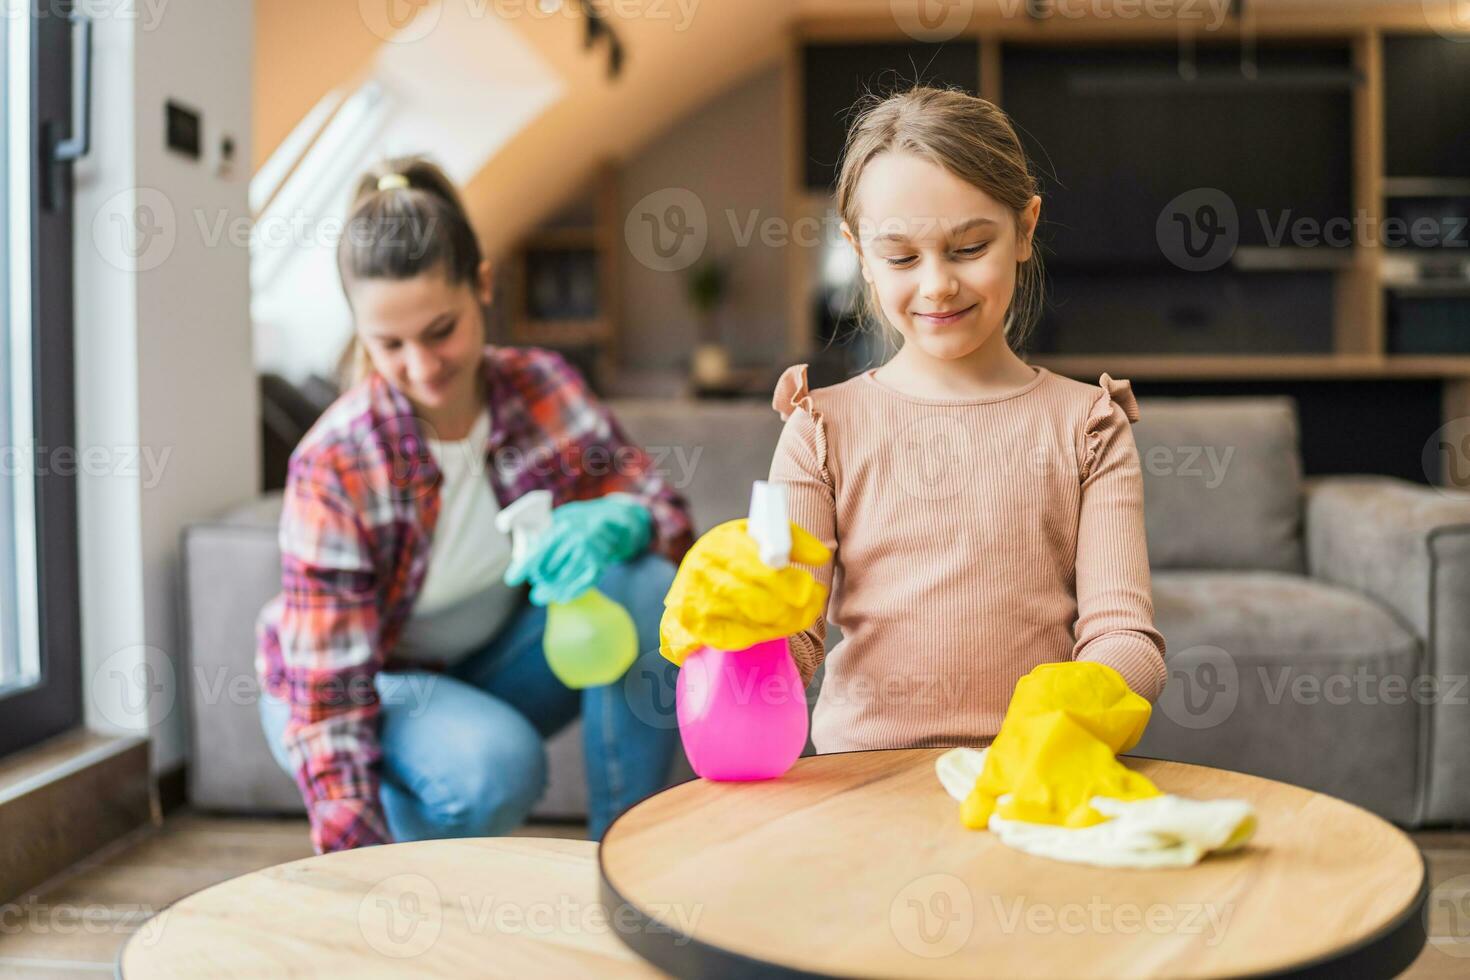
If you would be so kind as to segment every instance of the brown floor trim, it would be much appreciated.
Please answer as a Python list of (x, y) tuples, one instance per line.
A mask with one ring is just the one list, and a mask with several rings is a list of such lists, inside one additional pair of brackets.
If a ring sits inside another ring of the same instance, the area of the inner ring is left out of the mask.
[(114, 738), (70, 732), (0, 763), (0, 824), (6, 829), (0, 840), (0, 902), (16, 899), (114, 840), (154, 820), (155, 811), (147, 740), (133, 737)]

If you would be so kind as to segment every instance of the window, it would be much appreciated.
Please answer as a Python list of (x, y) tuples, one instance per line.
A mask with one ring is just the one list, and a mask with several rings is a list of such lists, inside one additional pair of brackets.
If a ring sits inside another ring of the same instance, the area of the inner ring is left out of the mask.
[(13, 9), (0, 22), (0, 107), (0, 229), (0, 309), (4, 310), (0, 330), (0, 719), (0, 754), (29, 745), (80, 723), (80, 640), (78, 627), (75, 466), (62, 462), (75, 457), (72, 351), (72, 200), (70, 166), (53, 162), (57, 144), (73, 136), (73, 23), (57, 5)]
[(363, 80), (328, 94), (269, 157), (250, 183), (251, 206), (256, 216), (251, 239), (251, 308), (256, 367), (298, 383), (311, 374), (330, 376), (351, 330), (351, 315), (338, 284), (335, 247), (350, 205), (349, 192), (358, 176), (382, 157), (427, 151), (459, 183), (479, 173), (506, 144), (567, 94), (565, 82), (513, 25), (480, 15), (473, 5), (443, 5), (416, 16), (433, 18), (437, 28), (419, 35), (411, 25), (403, 29), (419, 39), (414, 43), (384, 44)]
[(28, 65), (29, 21), (4, 18), (0, 23), (5, 73), (5, 124), (0, 134), (0, 176), (5, 192), (0, 197), (0, 227), (7, 230), (0, 244), (0, 301), (4, 304), (6, 329), (0, 343), (6, 370), (0, 376), (0, 426), (6, 451), (0, 467), (0, 694), (35, 684), (41, 672), (35, 639), (36, 595), (33, 539), (17, 531), (34, 525), (34, 495), (20, 453), (31, 431), (30, 393), (29, 214), (24, 204), (28, 196)]

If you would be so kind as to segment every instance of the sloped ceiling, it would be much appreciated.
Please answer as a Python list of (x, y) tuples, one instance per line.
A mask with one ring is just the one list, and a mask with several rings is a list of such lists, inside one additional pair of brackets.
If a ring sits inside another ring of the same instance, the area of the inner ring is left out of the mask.
[[(589, 175), (600, 159), (622, 159), (708, 98), (770, 61), (784, 46), (793, 3), (786, 0), (641, 0), (637, 3), (603, 4), (627, 54), (622, 73), (615, 81), (608, 80), (605, 47), (587, 51), (583, 46), (584, 26), (580, 17), (521, 18), (520, 29), (552, 66), (563, 75), (570, 93), (513, 138), (465, 188), (467, 205), (471, 208), (488, 250), (497, 252), (564, 200)], [(645, 10), (645, 16), (618, 17), (618, 9)]]
[[(469, 31), (492, 15), (513, 26), (564, 79), (569, 94), (512, 138), (462, 190), (487, 251), (498, 254), (573, 194), (602, 159), (622, 159), (708, 98), (769, 63), (782, 50), (795, 4), (787, 0), (600, 0), (622, 43), (626, 59), (617, 80), (607, 78), (606, 48), (584, 49), (584, 21), (580, 15), (531, 13), (538, 0), (437, 0), (476, 11), (475, 17), (452, 16), (455, 31)], [(400, 21), (419, 7), (433, 8), (435, 0), (257, 0), (256, 159), (257, 167), (328, 90), (364, 76), (383, 43), (387, 21), (376, 7), (397, 8)]]
[[(605, 49), (585, 51), (583, 17), (569, 14), (577, 0), (562, 0), (564, 11), (548, 15), (537, 12), (538, 0), (257, 0), (256, 166), (327, 91), (364, 75), (394, 24), (433, 10), (436, 4), (455, 4), (457, 15), (443, 20), (470, 34), (492, 16), (512, 25), (565, 80), (569, 94), (511, 139), (465, 187), (465, 198), (488, 251), (497, 254), (564, 201), (587, 178), (600, 159), (622, 159), (704, 101), (780, 55), (796, 17), (851, 18), (854, 22), (892, 19), (903, 5), (965, 3), (977, 17), (1025, 8), (1022, 0), (593, 0), (622, 40), (626, 58), (621, 78), (607, 80)], [(1253, 8), (1296, 8), (1317, 13), (1333, 6), (1395, 5), (1389, 0), (1249, 0)], [(455, 44), (473, 43), (472, 36), (455, 36)]]

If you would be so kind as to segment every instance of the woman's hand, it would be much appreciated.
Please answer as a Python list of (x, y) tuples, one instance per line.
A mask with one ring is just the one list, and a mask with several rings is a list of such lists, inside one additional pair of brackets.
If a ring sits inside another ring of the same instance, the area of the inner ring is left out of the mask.
[(609, 566), (635, 557), (647, 548), (652, 536), (652, 517), (648, 509), (635, 498), (627, 494), (613, 493), (597, 499), (567, 503), (553, 510), (551, 526), (528, 554), (508, 568), (504, 581), (513, 586), (528, 582), (532, 585), (530, 600), (538, 606), (571, 601), (596, 584)]
[[(698, 539), (683, 559), (666, 599), (660, 630), (661, 654), (681, 667), (687, 654), (704, 646), (733, 651), (809, 628), (824, 612), (828, 592), (808, 571), (792, 566), (775, 570), (761, 561), (755, 541), (748, 532), (745, 518), (720, 524)], [(813, 567), (831, 561), (831, 552), (812, 535), (793, 522), (790, 561)]]

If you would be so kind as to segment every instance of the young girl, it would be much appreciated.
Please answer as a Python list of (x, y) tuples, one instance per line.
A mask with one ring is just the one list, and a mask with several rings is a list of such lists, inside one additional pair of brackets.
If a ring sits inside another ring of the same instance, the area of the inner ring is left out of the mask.
[(861, 117), (849, 137), (837, 190), (843, 233), (859, 258), (874, 312), (902, 337), (902, 347), (885, 365), (828, 388), (809, 389), (804, 364), (785, 371), (773, 401), (786, 422), (769, 475), (787, 486), (795, 534), (792, 559), (816, 577), (818, 588), (760, 565), (747, 535), (708, 534), (686, 556), (669, 596), (662, 629), (663, 652), (676, 663), (701, 643), (729, 648), (785, 631), (805, 682), (824, 659), (826, 596), (844, 639), (832, 650), (813, 717), (812, 740), (819, 753), (891, 747), (987, 744), (997, 733), (1015, 683), (1038, 664), (1071, 660), (1097, 661), (1117, 669), (1132, 689), (1153, 702), (1165, 684), (1164, 639), (1153, 626), (1140, 467), (1129, 425), (1139, 416), (1129, 383), (1103, 375), (1095, 387), (1028, 366), (1015, 352), (1040, 308), (1040, 266), (1033, 242), (1041, 201), (1016, 134), (1004, 114), (988, 101), (957, 92), (920, 88), (884, 100)]
[[(486, 346), (484, 306), (491, 301), (491, 276), (456, 191), (440, 170), (421, 159), (393, 160), (361, 181), (339, 250), (340, 276), (354, 316), (358, 381), (325, 412), (292, 455), (280, 529), (284, 591), (263, 610), (258, 633), (263, 725), (276, 758), (301, 787), (318, 853), (397, 840), (504, 834), (522, 821), (545, 787), (544, 740), (582, 714), (593, 840), (623, 808), (664, 785), (677, 736), (672, 727), (646, 724), (673, 695), (669, 669), (654, 650), (661, 602), (692, 533), (687, 509), (562, 358), (547, 350)], [(542, 649), (546, 601), (568, 601), (593, 584), (631, 612), (644, 655), (633, 671), (653, 670), (654, 683), (570, 690), (549, 671)], [(500, 508), (538, 487), (554, 496), (553, 525), (532, 555), (510, 568), (510, 543), (494, 522)]]

